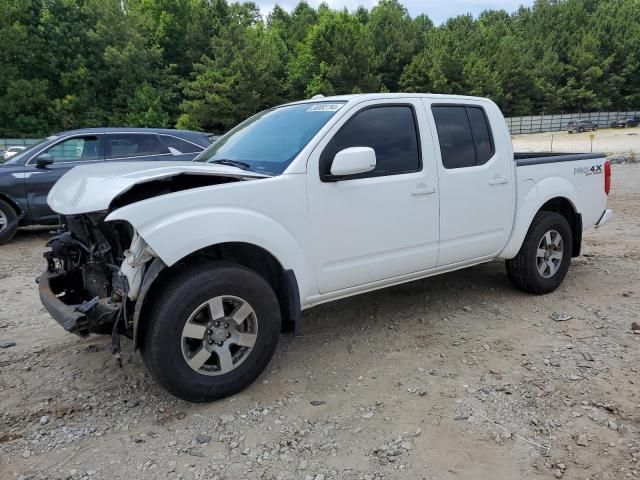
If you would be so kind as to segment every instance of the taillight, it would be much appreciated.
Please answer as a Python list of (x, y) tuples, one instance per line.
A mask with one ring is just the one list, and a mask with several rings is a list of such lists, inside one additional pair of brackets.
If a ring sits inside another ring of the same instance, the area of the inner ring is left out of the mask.
[(609, 195), (611, 182), (611, 166), (609, 161), (607, 160), (604, 165), (604, 189), (606, 194)]

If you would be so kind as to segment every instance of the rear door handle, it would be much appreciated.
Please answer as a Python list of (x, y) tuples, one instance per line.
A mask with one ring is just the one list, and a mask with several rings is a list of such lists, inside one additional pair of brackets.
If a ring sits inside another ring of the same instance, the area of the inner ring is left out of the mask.
[(425, 187), (423, 188), (418, 188), (411, 191), (411, 194), (415, 196), (422, 195), (427, 195), (432, 194), (436, 192), (436, 189), (432, 187)]
[(508, 179), (503, 177), (500, 177), (496, 178), (492, 179), (494, 180), (489, 181), (489, 185), (497, 185), (504, 184), (508, 183)]

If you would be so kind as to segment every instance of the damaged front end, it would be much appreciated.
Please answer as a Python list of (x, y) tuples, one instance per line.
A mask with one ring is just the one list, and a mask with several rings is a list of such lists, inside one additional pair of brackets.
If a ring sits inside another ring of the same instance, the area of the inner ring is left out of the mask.
[(62, 218), (64, 225), (59, 234), (48, 242), (49, 250), (44, 255), (47, 261), (47, 270), (38, 278), (40, 297), (45, 308), (65, 330), (83, 336), (93, 333), (113, 335), (116, 342), (119, 334), (133, 337), (133, 313), (142, 282), (145, 265), (156, 256), (127, 222), (104, 222), (106, 212), (66, 216)]

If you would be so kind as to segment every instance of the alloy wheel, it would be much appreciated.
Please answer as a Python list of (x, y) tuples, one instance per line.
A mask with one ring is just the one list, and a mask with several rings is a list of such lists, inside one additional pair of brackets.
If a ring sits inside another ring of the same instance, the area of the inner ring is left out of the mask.
[(536, 256), (537, 266), (538, 271), (543, 278), (549, 278), (556, 274), (560, 267), (563, 257), (563, 239), (559, 232), (555, 230), (550, 230), (545, 233), (539, 243)]
[(191, 368), (201, 374), (208, 375), (225, 375), (243, 363), (250, 354), (256, 342), (258, 333), (258, 322), (255, 312), (248, 302), (238, 297), (232, 296), (218, 296), (205, 302), (195, 309), (185, 324), (181, 336), (181, 346), (184, 359)]

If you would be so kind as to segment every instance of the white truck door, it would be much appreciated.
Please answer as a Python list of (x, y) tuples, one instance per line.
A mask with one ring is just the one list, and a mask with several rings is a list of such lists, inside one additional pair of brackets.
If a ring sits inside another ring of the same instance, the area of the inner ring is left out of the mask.
[(504, 131), (492, 132), (491, 125), (502, 125), (499, 111), (489, 103), (486, 107), (480, 104), (449, 103), (443, 104), (425, 100), (425, 104), (433, 122), (433, 132), (439, 143), (437, 164), (440, 189), (440, 242), (438, 267), (494, 256), (505, 246), (513, 224), (514, 193), (513, 160), (510, 149), (504, 146)]
[[(307, 165), (309, 216), (316, 274), (320, 294), (363, 285), (435, 267), (438, 249), (438, 200), (434, 145), (424, 107), (420, 101), (404, 99), (400, 102), (364, 102), (352, 108), (321, 141), (310, 156)], [(350, 147), (372, 147), (376, 155), (376, 168), (370, 172), (336, 178), (330, 176), (331, 164), (336, 153)]]

